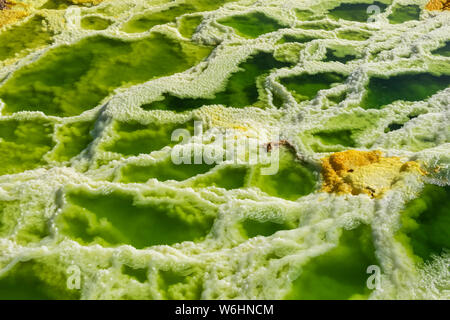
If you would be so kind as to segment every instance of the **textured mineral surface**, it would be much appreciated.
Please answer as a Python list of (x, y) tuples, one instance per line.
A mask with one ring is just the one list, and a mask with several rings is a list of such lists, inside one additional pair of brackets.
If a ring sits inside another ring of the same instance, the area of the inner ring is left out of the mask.
[(88, 0), (0, 0), (0, 299), (450, 299), (450, 13), (447, 1), (407, 0)]

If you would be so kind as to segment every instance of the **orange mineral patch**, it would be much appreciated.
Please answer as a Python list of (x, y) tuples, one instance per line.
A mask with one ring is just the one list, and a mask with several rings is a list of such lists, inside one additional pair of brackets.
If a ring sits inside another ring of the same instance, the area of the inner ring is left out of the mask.
[(347, 151), (335, 153), (328, 157), (322, 159), (322, 168), (323, 184), (322, 191), (341, 194), (351, 194), (355, 195), (362, 194), (367, 194), (372, 197), (378, 197), (391, 188), (396, 183), (401, 180), (404, 174), (410, 172), (415, 172), (419, 174), (424, 174), (418, 163), (413, 161), (403, 162), (397, 157), (383, 157), (381, 151), (365, 151), (349, 150)]
[(3, 3), (2, 9), (0, 11), (0, 28), (7, 25), (11, 24), (17, 21), (22, 19), (30, 14), (28, 6), (26, 4), (18, 3), (11, 1), (0, 1), (0, 3)]
[(430, 11), (441, 10), (450, 10), (450, 0), (430, 0), (427, 4), (425, 8)]

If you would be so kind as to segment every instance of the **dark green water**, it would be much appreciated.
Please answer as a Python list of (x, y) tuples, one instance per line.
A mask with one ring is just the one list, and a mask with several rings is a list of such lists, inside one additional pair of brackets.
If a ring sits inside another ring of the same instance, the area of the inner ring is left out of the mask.
[(440, 56), (450, 57), (450, 41), (447, 41), (444, 46), (441, 47), (433, 51), (432, 53), (436, 55), (442, 55)]
[(328, 73), (308, 74), (304, 74), (296, 76), (285, 78), (280, 79), (281, 84), (283, 84), (294, 96), (298, 102), (309, 100), (313, 99), (321, 89), (322, 90), (331, 88), (331, 84), (340, 83), (345, 82), (346, 76), (337, 73), (327, 72)]
[(31, 261), (19, 263), (0, 280), (0, 299), (5, 300), (65, 300), (80, 299), (79, 291), (75, 290), (71, 291), (67, 289), (66, 282), (66, 275), (62, 272), (58, 271), (43, 264), (38, 263)]
[(398, 6), (394, 7), (393, 12), (392, 14), (388, 16), (389, 22), (393, 24), (398, 24), (413, 20), (419, 20), (421, 11), (420, 7), (416, 5), (409, 5), (405, 6)]
[(86, 17), (82, 18), (81, 23), (82, 28), (90, 30), (103, 30), (108, 28), (113, 22), (110, 20), (95, 16), (89, 16), (91, 17)]
[(82, 152), (93, 141), (93, 137), (91, 134), (94, 128), (95, 122), (93, 121), (80, 121), (82, 122), (70, 123), (64, 124), (63, 126), (59, 127), (56, 133), (56, 136), (60, 142), (54, 149), (52, 153), (52, 158), (58, 161), (68, 161)]
[(413, 253), (425, 261), (429, 260), (434, 255), (440, 255), (445, 250), (450, 250), (450, 186), (442, 187), (431, 185), (427, 185), (422, 192), (419, 198), (415, 199), (408, 203), (405, 209), (402, 213), (402, 228), (399, 238), (411, 248)]
[(251, 105), (257, 102), (259, 96), (257, 82), (257, 78), (273, 69), (288, 66), (288, 64), (277, 61), (270, 53), (260, 52), (243, 63), (238, 67), (242, 70), (231, 75), (227, 82), (225, 90), (220, 92), (216, 93), (214, 98), (209, 99), (201, 98), (182, 98), (169, 94), (165, 94), (163, 101), (157, 101), (141, 106), (145, 110), (171, 110), (180, 112), (197, 108), (206, 105), (220, 104), (233, 107), (243, 107)]
[(427, 99), (439, 91), (444, 89), (450, 86), (450, 76), (444, 75), (440, 76), (436, 76), (426, 73), (421, 73), (417, 74), (401, 74), (387, 78), (372, 77), (369, 82), (368, 91), (363, 100), (361, 106), (367, 109), (373, 108), (378, 109), (384, 106), (399, 100), (410, 101), (419, 101)]
[(187, 38), (191, 38), (200, 24), (202, 22), (203, 18), (202, 16), (186, 16), (180, 19), (180, 25), (179, 30), (182, 35)]
[(244, 37), (251, 38), (256, 38), (264, 34), (269, 33), (285, 27), (277, 21), (271, 18), (260, 12), (255, 12), (245, 15), (239, 15), (228, 17), (218, 21), (220, 23), (227, 26), (234, 28), (238, 34)]

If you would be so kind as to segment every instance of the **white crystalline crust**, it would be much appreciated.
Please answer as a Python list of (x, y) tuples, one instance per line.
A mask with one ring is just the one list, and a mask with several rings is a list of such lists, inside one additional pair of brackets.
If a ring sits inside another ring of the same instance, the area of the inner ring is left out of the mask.
[[(407, 184), (393, 189), (380, 199), (373, 199), (365, 195), (341, 196), (316, 191), (295, 201), (270, 196), (256, 188), (244, 188), (232, 190), (210, 187), (195, 190), (186, 182), (150, 180), (146, 183), (123, 184), (114, 180), (120, 168), (130, 163), (143, 165), (160, 161), (171, 151), (170, 147), (147, 154), (129, 157), (105, 151), (102, 147), (117, 137), (113, 127), (116, 121), (148, 123), (183, 123), (190, 119), (202, 119), (211, 127), (234, 128), (238, 139), (246, 137), (251, 130), (264, 143), (268, 143), (272, 133), (281, 130), (282, 137), (294, 145), (298, 154), (316, 167), (327, 153), (312, 150), (304, 132), (325, 129), (329, 119), (358, 111), (369, 77), (377, 75), (387, 76), (414, 71), (450, 76), (450, 59), (430, 54), (450, 38), (450, 13), (422, 13), (421, 20), (389, 25), (387, 18), (396, 4), (417, 4), (423, 7), (426, 1), (396, 1), (371, 24), (341, 20), (338, 29), (330, 31), (295, 28), (304, 23), (295, 16), (295, 9), (310, 10), (320, 14), (336, 6), (341, 1), (256, 1), (244, 0), (226, 4), (216, 10), (202, 13), (204, 20), (192, 38), (195, 43), (211, 44), (220, 42), (210, 57), (187, 71), (126, 88), (118, 89), (95, 108), (73, 117), (46, 116), (41, 112), (24, 112), (0, 115), (2, 119), (50, 119), (58, 124), (96, 119), (93, 142), (80, 154), (64, 164), (52, 162), (43, 168), (0, 177), (0, 200), (18, 202), (18, 222), (9, 235), (0, 239), (0, 275), (5, 274), (19, 262), (41, 258), (58, 260), (55, 269), (64, 270), (74, 264), (82, 269), (81, 299), (112, 299), (126, 296), (157, 299), (165, 297), (157, 285), (158, 270), (173, 270), (182, 273), (187, 269), (201, 270), (198, 277), (202, 284), (201, 298), (279, 299), (285, 296), (301, 267), (311, 258), (323, 254), (337, 245), (340, 232), (362, 223), (370, 224), (377, 256), (383, 271), (382, 286), (369, 297), (376, 299), (449, 299), (449, 256), (441, 255), (425, 266), (418, 266), (394, 236), (400, 225), (400, 213), (406, 202), (414, 198), (425, 182), (422, 178), (411, 176)], [(107, 249), (99, 245), (84, 246), (62, 235), (55, 222), (64, 205), (66, 190), (72, 188), (107, 194), (118, 190), (132, 194), (136, 201), (157, 201), (147, 194), (177, 194), (172, 200), (193, 198), (199, 205), (217, 210), (217, 217), (206, 239), (197, 243), (187, 241), (170, 246), (160, 245), (139, 250), (127, 245)], [(393, 103), (381, 109), (372, 109), (373, 117), (380, 119), (376, 127), (357, 136), (357, 150), (382, 150), (387, 155), (420, 162), (427, 171), (439, 166), (439, 173), (427, 176), (428, 182), (449, 185), (450, 87), (423, 101)], [(124, 39), (144, 38), (156, 30), (176, 39), (182, 39), (175, 22), (156, 27), (147, 32), (132, 34), (121, 31), (122, 25), (132, 17), (168, 7), (169, 1), (111, 0), (92, 7), (71, 6), (57, 13), (65, 19), (51, 45), (37, 50), (0, 68), (0, 85), (4, 84), (14, 73), (57, 46), (74, 43), (93, 34)], [(260, 51), (281, 53), (290, 46), (277, 42), (286, 34), (317, 37), (288, 58), (298, 61), (296, 67), (270, 71), (259, 90), (266, 108), (249, 107), (240, 109), (219, 105), (207, 106), (184, 113), (168, 111), (145, 111), (139, 106), (158, 99), (168, 92), (181, 97), (204, 97), (213, 95), (224, 87), (228, 78), (239, 69), (239, 64)], [(345, 82), (319, 93), (313, 100), (298, 102), (280, 82), (280, 78), (306, 73), (313, 74), (324, 71), (342, 73), (350, 76)], [(254, 39), (245, 39), (217, 22), (222, 17), (256, 11), (262, 12), (288, 26)], [(279, 231), (270, 236), (245, 239), (232, 227), (244, 217), (253, 217), (262, 221), (275, 217), (281, 220), (299, 219), (298, 228)], [(37, 242), (21, 243), (16, 239), (18, 232), (35, 222), (49, 225), (49, 235)], [(327, 47), (348, 47), (360, 57), (346, 64), (322, 61)], [(115, 20), (111, 27), (101, 31), (89, 31), (81, 29), (80, 20), (84, 15), (100, 15)], [(123, 274), (121, 270), (123, 263), (136, 268), (148, 268), (148, 282), (141, 283)], [(344, 40), (338, 37), (336, 32), (343, 30), (364, 30), (373, 36), (367, 41)], [(385, 128), (393, 122), (400, 121), (412, 113), (420, 114), (398, 130), (385, 133)], [(272, 104), (274, 92), (286, 102), (279, 109)], [(346, 98), (335, 105), (327, 97), (347, 93)], [(425, 146), (418, 145), (417, 139), (427, 136), (429, 143)], [(37, 8), (46, 1), (26, 1)], [(367, 3), (371, 1), (349, 1), (347, 3)], [(237, 127), (249, 129), (241, 132)]]

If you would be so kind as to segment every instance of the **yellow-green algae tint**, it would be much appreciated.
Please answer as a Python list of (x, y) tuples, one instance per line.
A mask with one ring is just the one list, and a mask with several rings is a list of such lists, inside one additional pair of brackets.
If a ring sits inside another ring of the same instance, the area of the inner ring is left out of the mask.
[(295, 12), (296, 17), (300, 20), (304, 20), (305, 21), (309, 20), (313, 20), (314, 14), (314, 12), (309, 10), (304, 10), (296, 9)]
[(47, 120), (39, 119), (34, 120), (0, 120), (0, 151), (2, 163), (0, 167), (0, 174), (12, 174), (21, 172), (43, 166), (46, 162), (42, 157), (52, 149), (53, 143), (52, 138), (53, 128), (53, 124)]
[(353, 51), (352, 50), (345, 47), (340, 47), (338, 48), (327, 48), (326, 54), (325, 61), (335, 61), (339, 62), (344, 63), (344, 64), (357, 58), (357, 55), (353, 54), (352, 55)]
[(450, 218), (449, 213), (450, 191), (449, 185), (444, 187), (433, 185), (426, 185), (420, 194), (418, 198), (409, 202), (402, 213), (402, 217), (401, 221), (402, 225), (398, 238), (408, 246), (414, 255), (425, 261), (429, 260), (434, 256), (439, 256), (444, 252), (450, 250)]
[(81, 22), (81, 26), (85, 29), (90, 30), (103, 30), (108, 28), (113, 22), (111, 20), (96, 16), (90, 16), (82, 18)]
[(11, 201), (0, 201), (0, 235), (3, 237), (7, 237), (11, 235), (15, 228), (20, 214), (19, 211), (18, 202), (10, 200)]
[(38, 15), (37, 15), (30, 18), (26, 21), (22, 23), (14, 25), (5, 30), (0, 33), (0, 60), (4, 60), (9, 58), (13, 58), (15, 55), (25, 51), (45, 46), (51, 43), (52, 33), (49, 29), (49, 27), (44, 25), (45, 19)]
[(198, 241), (205, 237), (210, 231), (214, 218), (214, 212), (209, 208), (203, 208), (194, 202), (187, 201), (180, 203), (164, 200), (149, 204), (139, 203), (130, 195), (119, 192), (106, 194), (94, 195), (81, 191), (74, 191), (65, 196), (67, 203), (57, 221), (62, 233), (82, 244), (89, 244), (96, 243), (107, 247), (127, 244), (139, 249), (155, 245), (169, 245), (185, 241)]
[(251, 38), (256, 38), (264, 34), (272, 32), (284, 27), (277, 21), (260, 12), (255, 12), (245, 15), (238, 15), (223, 19), (218, 21), (222, 24), (234, 28), (239, 35), (244, 37)]
[(232, 107), (242, 107), (249, 106), (256, 103), (259, 97), (259, 93), (257, 81), (259, 77), (273, 69), (287, 66), (290, 64), (277, 61), (271, 53), (260, 52), (250, 58), (246, 61), (239, 65), (240, 71), (235, 73), (228, 79), (224, 90), (214, 94), (214, 98), (182, 98), (169, 94), (165, 94), (164, 99), (140, 106), (145, 110), (171, 110), (179, 112), (196, 108), (206, 105), (221, 104)]
[(390, 14), (388, 18), (390, 22), (390, 23), (397, 24), (402, 23), (413, 20), (419, 20), (421, 11), (420, 7), (416, 5), (408, 5), (406, 6), (399, 6), (395, 7), (391, 15)]
[(179, 24), (179, 30), (182, 35), (187, 38), (191, 38), (200, 24), (202, 22), (203, 18), (202, 16), (187, 16), (181, 18)]
[(193, 187), (198, 189), (202, 188), (211, 187), (223, 188), (227, 190), (239, 189), (245, 187), (250, 173), (250, 169), (246, 166), (232, 166), (228, 165), (213, 171), (211, 170), (206, 174), (200, 175), (193, 180), (189, 185)]
[(50, 51), (37, 61), (21, 69), (0, 88), (0, 98), (6, 103), (5, 112), (10, 113), (21, 111), (41, 111), (48, 115), (71, 116), (79, 114), (96, 106), (117, 87), (145, 82), (154, 78), (168, 75), (186, 70), (196, 64), (210, 53), (212, 48), (174, 41), (161, 34), (153, 34), (149, 37), (135, 41), (126, 41), (98, 36), (87, 38), (73, 45), (64, 45)]
[(365, 225), (362, 225), (352, 230), (342, 230), (338, 245), (322, 255), (313, 258), (305, 265), (301, 267), (299, 277), (292, 283), (292, 289), (286, 297), (288, 299), (314, 300), (319, 299), (331, 300), (354, 299), (366, 299), (371, 292), (367, 287), (366, 283), (368, 276), (366, 272), (367, 268), (372, 265), (378, 265), (375, 255), (375, 250), (371, 233), (371, 228)]
[(446, 75), (437, 76), (425, 73), (409, 74), (402, 74), (389, 77), (372, 77), (369, 81), (367, 91), (361, 106), (367, 109), (372, 108), (381, 108), (396, 101), (421, 101), (427, 99), (437, 92), (446, 88), (450, 85), (450, 76)]
[(308, 146), (312, 148), (316, 152), (334, 152), (362, 146), (358, 142), (359, 137), (366, 132), (376, 128), (380, 119), (379, 115), (373, 113), (361, 111), (358, 111), (351, 114), (344, 114), (332, 118), (326, 121), (321, 128), (310, 130), (301, 134), (302, 138), (308, 142)]
[(94, 138), (92, 134), (95, 125), (95, 121), (79, 121), (81, 122), (67, 123), (58, 127), (55, 134), (58, 141), (58, 143), (53, 150), (52, 154), (52, 158), (58, 161), (68, 161), (79, 154), (88, 147), (88, 145), (92, 142)]

